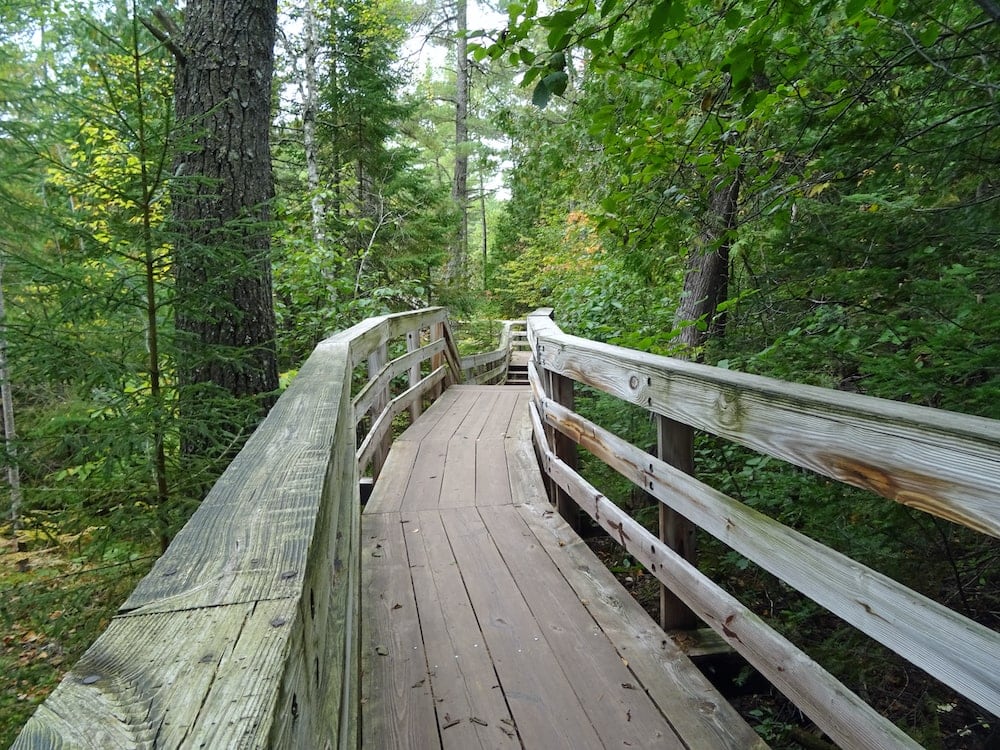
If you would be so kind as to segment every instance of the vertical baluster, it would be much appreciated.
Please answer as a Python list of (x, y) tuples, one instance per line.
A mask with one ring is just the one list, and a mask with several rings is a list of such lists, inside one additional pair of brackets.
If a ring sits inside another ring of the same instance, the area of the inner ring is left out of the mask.
[[(376, 481), (386, 459), (392, 440), (392, 434), (390, 429), (384, 438), (379, 441), (372, 458), (372, 478)], [(383, 343), (369, 355), (367, 365), (369, 381), (377, 376), (379, 372), (388, 360), (387, 345)], [(376, 390), (370, 413), (373, 426), (379, 415), (387, 408), (389, 400), (389, 383)]]
[[(575, 408), (574, 380), (552, 371), (544, 370), (547, 394), (550, 399), (571, 410)], [(550, 480), (550, 497), (556, 506), (558, 512), (574, 530), (580, 531), (579, 509), (575, 501), (554, 482)], [(575, 442), (555, 429), (547, 426), (548, 439), (551, 447), (557, 457), (573, 470), (577, 469), (577, 451)]]
[[(659, 458), (688, 474), (694, 474), (693, 454), (693, 432), (692, 427), (657, 414), (657, 454)], [(693, 565), (697, 564), (695, 526), (683, 516), (661, 502), (659, 506), (659, 537), (668, 546)], [(660, 623), (664, 630), (687, 630), (697, 628), (700, 624), (698, 617), (666, 587), (660, 584)]]
[[(420, 328), (407, 332), (407, 352), (413, 352), (420, 348)], [(414, 387), (421, 379), (421, 367), (419, 362), (410, 366), (408, 381), (410, 388)], [(410, 415), (411, 423), (415, 422), (422, 412), (423, 408), (423, 398), (418, 398), (410, 405)]]

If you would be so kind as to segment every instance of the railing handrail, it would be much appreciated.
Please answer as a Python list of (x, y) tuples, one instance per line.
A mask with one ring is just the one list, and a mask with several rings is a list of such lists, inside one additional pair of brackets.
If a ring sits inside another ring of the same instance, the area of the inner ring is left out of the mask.
[[(408, 407), (414, 416), (448, 384), (462, 381), (460, 360), (443, 307), (371, 318), (321, 342), (151, 572), (141, 581), (109, 625), (27, 723), (12, 748), (66, 746), (88, 748), (211, 747), (356, 747), (358, 734), (360, 473), (370, 462), (375, 473), (391, 438), (392, 417)], [(367, 365), (367, 384), (352, 398), (356, 367)], [(390, 342), (405, 339), (407, 353), (389, 361)], [(393, 382), (404, 373), (409, 375), (402, 393), (393, 393)], [(358, 447), (358, 424), (366, 424), (370, 433)]]
[[(841, 391), (793, 383), (609, 345), (563, 333), (553, 321), (548, 307), (529, 315), (529, 338), (542, 366), (658, 414), (825, 475), (1000, 538), (1000, 513), (997, 506), (997, 462), (1000, 457), (1000, 421)], [(872, 445), (880, 446), (881, 457), (873, 456)], [(847, 423), (854, 433), (842, 428)]]
[(516, 330), (526, 328), (526, 320), (503, 320), (498, 346), (494, 349), (489, 351), (466, 356), (461, 358), (461, 365), (465, 382), (485, 385), (502, 383), (506, 377), (512, 351), (520, 337), (526, 336), (526, 330)]
[(753, 510), (573, 412), (572, 382), (580, 382), (646, 409), (668, 425), (700, 429), (989, 534), (998, 535), (1000, 514), (995, 495), (1000, 484), (1000, 422), (770, 379), (602, 344), (562, 333), (547, 308), (528, 316), (528, 332), (534, 356), (528, 372), (536, 396), (531, 408), (535, 435), (543, 456), (543, 469), (556, 485), (628, 549), (630, 553), (834, 739), (845, 746), (913, 747), (910, 739), (663, 542), (630, 518), (574, 470), (575, 444), (581, 445), (656, 499), (811, 598), (991, 712), (1000, 712), (1000, 635)]

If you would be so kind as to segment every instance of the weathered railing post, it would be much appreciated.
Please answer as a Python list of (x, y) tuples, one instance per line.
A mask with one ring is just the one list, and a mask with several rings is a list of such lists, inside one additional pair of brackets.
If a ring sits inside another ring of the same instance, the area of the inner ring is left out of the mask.
[[(383, 341), (368, 357), (367, 363), (369, 379), (375, 379), (388, 360), (387, 344)], [(390, 431), (384, 440), (380, 440), (372, 456), (372, 479), (376, 481), (386, 460), (392, 438)], [(371, 410), (372, 418), (374, 423), (375, 415), (381, 414), (385, 409), (389, 400), (389, 387), (388, 383), (375, 393)]]
[[(657, 415), (657, 457), (689, 475), (694, 473), (693, 450), (693, 431), (691, 427), (661, 415)], [(697, 563), (695, 525), (662, 502), (659, 505), (659, 539), (693, 565)], [(665, 630), (689, 630), (697, 628), (700, 624), (699, 618), (668, 588), (660, 584), (660, 625)]]
[[(550, 399), (572, 411), (575, 406), (574, 380), (547, 369), (543, 371), (546, 384), (546, 390)], [(550, 497), (556, 506), (557, 512), (576, 531), (580, 530), (579, 508), (576, 503), (555, 481), (550, 479)], [(575, 471), (578, 465), (576, 444), (571, 438), (563, 434), (553, 427), (547, 427), (549, 444), (555, 455), (570, 468)]]
[[(446, 323), (443, 321), (433, 325), (431, 329), (431, 340), (434, 341), (445, 339), (446, 335)], [(442, 352), (433, 355), (431, 361), (431, 367), (432, 371), (444, 365), (447, 361), (446, 355)], [(444, 389), (444, 385), (439, 383), (432, 389), (431, 396), (431, 400), (434, 400), (440, 396)]]
[[(406, 334), (407, 348), (407, 352), (413, 352), (420, 348), (420, 339), (421, 331), (418, 327), (417, 329), (410, 331)], [(409, 387), (414, 387), (421, 379), (421, 368), (419, 362), (410, 367), (408, 378)], [(418, 397), (410, 407), (410, 413), (411, 423), (415, 421), (419, 417), (423, 410), (423, 400)]]
[[(574, 380), (549, 369), (548, 360), (552, 353), (546, 351), (546, 345), (534, 338), (547, 327), (552, 326), (553, 312), (550, 308), (542, 308), (531, 314), (526, 321), (529, 342), (532, 348), (538, 377), (546, 398), (573, 411), (575, 405)], [(554, 479), (547, 477), (549, 500), (555, 505), (559, 514), (574, 530), (579, 531), (581, 526), (578, 506), (571, 496), (562, 489)], [(550, 425), (545, 424), (545, 438), (551, 452), (566, 465), (575, 471), (577, 467), (577, 451), (575, 442)]]

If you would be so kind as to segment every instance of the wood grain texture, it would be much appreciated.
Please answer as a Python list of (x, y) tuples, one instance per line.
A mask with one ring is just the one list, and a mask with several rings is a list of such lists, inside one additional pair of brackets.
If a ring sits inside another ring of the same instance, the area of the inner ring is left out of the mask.
[[(344, 344), (321, 345), (178, 537), (121, 609), (108, 628), (24, 728), (16, 747), (293, 747), (350, 744), (358, 717), (341, 709), (356, 698), (350, 677), (357, 665), (348, 635), (356, 620), (356, 595), (358, 498), (349, 395), (344, 387), (348, 350)], [(329, 630), (328, 622), (341, 623), (338, 631)]]
[(536, 413), (533, 418), (538, 444), (544, 446), (544, 470), (603, 528), (698, 615), (773, 684), (786, 695), (829, 736), (842, 747), (887, 748), (919, 748), (916, 743), (852, 692), (804, 653), (771, 628), (752, 612), (646, 530), (564, 463), (545, 446), (541, 419)]
[[(693, 455), (694, 439), (693, 430), (688, 426), (662, 416), (656, 416), (657, 436), (657, 457), (689, 476), (694, 474), (694, 462)], [(668, 505), (660, 502), (658, 510), (658, 533), (660, 540), (697, 568), (696, 527), (686, 518)], [(694, 630), (700, 625), (696, 616), (665, 586), (660, 585), (660, 625), (665, 630)]]
[(543, 401), (546, 422), (567, 434), (628, 479), (732, 548), (851, 624), (991, 712), (1000, 715), (1000, 635), (930, 599), (760, 513), (693, 478), (552, 401)]
[(673, 643), (631, 595), (621, 585), (578, 535), (555, 513), (545, 497), (544, 489), (537, 475), (511, 473), (513, 493), (528, 499), (517, 510), (595, 621), (614, 644), (619, 656), (689, 748), (725, 748), (729, 750), (762, 750), (766, 744)]
[(649, 747), (681, 749), (685, 747), (623, 660), (608, 637), (594, 620), (519, 514), (508, 508), (480, 507), (479, 513), (490, 536), (548, 644), (601, 741), (605, 747)]
[(301, 372), (220, 478), (169, 548), (122, 606), (122, 612), (150, 613), (298, 596), (306, 568), (307, 556), (317, 517), (322, 489), (335, 439), (336, 421), (340, 418), (347, 351), (345, 345), (320, 345), (302, 368)]
[(362, 610), (361, 651), (362, 657), (361, 704), (362, 748), (413, 748), (417, 750), (440, 746), (426, 658), (409, 570), (402, 520), (398, 513), (364, 514), (362, 521), (362, 571), (361, 594)]
[[(507, 441), (512, 496), (523, 519), (593, 618), (613, 643), (622, 659), (689, 748), (725, 748), (729, 750), (762, 750), (766, 744), (675, 645), (636, 600), (623, 587), (580, 537), (556, 514), (546, 495), (530, 437), (521, 432), (522, 439)], [(530, 416), (525, 408), (523, 423), (528, 431), (532, 430)]]
[(1000, 509), (997, 502), (997, 488), (1000, 484), (1000, 422), (992, 420), (740, 373), (589, 341), (562, 333), (544, 309), (528, 317), (530, 339), (536, 361), (542, 367), (668, 417), (849, 484), (862, 487), (907, 505), (995, 536), (1000, 536)]
[(401, 500), (406, 491), (417, 455), (419, 446), (418, 442), (406, 442), (396, 441), (388, 457), (379, 480), (374, 486), (372, 494), (365, 508), (365, 513), (398, 512), (401, 506)]
[(476, 503), (476, 464), (477, 444), (475, 439), (464, 436), (455, 436), (448, 441), (438, 504), (439, 508), (471, 506)]
[(522, 742), (525, 747), (576, 750), (580, 748), (599, 748), (603, 746), (575, 692), (500, 556), (475, 508), (460, 508), (440, 514), (456, 560), (467, 582), (467, 590)]
[[(406, 566), (398, 558), (391, 569), (406, 580), (389, 582), (365, 574), (366, 591), (392, 591), (390, 608), (366, 605), (368, 614), (385, 622), (367, 625), (383, 640), (398, 632), (412, 633), (413, 623), (393, 620), (410, 606), (401, 593), (412, 587), (433, 701), (426, 718), (416, 719), (412, 695), (400, 693), (399, 685), (418, 674), (412, 665), (388, 668), (365, 682), (365, 711), (384, 714), (373, 720), (380, 734), (364, 739), (383, 747), (412, 746), (410, 726), (435, 723), (442, 748), (507, 747), (546, 748), (661, 747), (758, 748), (764, 745), (661, 631), (656, 650), (640, 654), (637, 644), (652, 642), (652, 634), (640, 641), (630, 620), (640, 608), (586, 602), (568, 579), (578, 576), (580, 554), (558, 566), (552, 558), (561, 556), (560, 540), (539, 541), (534, 525), (513, 502), (547, 505), (531, 440), (530, 389), (523, 387), (486, 388), (463, 386), (452, 388), (423, 416), (435, 425), (424, 431), (419, 419), (410, 435), (422, 436), (395, 444), (382, 477), (391, 481), (398, 500), (381, 497), (381, 479), (364, 516), (379, 515), (402, 530), (380, 535), (381, 544), (397, 533), (405, 545)], [(591, 562), (604, 572), (591, 575), (619, 597), (629, 596), (591, 554)], [(407, 452), (400, 465), (411, 465), (412, 477), (395, 479), (396, 453)], [(377, 557), (362, 559), (386, 572), (382, 550)], [(398, 723), (405, 729), (393, 735), (385, 726)], [(675, 723), (687, 733), (682, 743), (673, 727)], [(400, 514), (382, 512), (387, 508), (403, 508)], [(656, 628), (643, 612), (645, 627)]]
[[(262, 720), (277, 700), (278, 681), (250, 679), (259, 670), (266, 674), (283, 671), (285, 634), (298, 626), (294, 603), (287, 599), (268, 603), (229, 605), (205, 611), (161, 613), (116, 619), (34, 715), (13, 747), (138, 748), (196, 746), (201, 742), (224, 743), (228, 747), (264, 747), (267, 743), (271, 722)], [(222, 707), (217, 724), (192, 726), (191, 717), (201, 710), (217, 710)], [(214, 689), (217, 682), (240, 687), (240, 692)], [(225, 705), (236, 697), (245, 703), (237, 712)], [(42, 737), (59, 738), (54, 744), (39, 741)], [(279, 627), (271, 626), (270, 621), (284, 623)]]
[[(382, 398), (395, 369), (414, 371), (420, 359), (449, 350), (445, 311), (439, 308), (372, 319), (322, 342), (161, 559), (126, 601), (108, 628), (26, 725), (14, 747), (152, 748), (156, 747), (349, 748), (358, 747), (360, 648), (360, 517), (353, 406), (350, 397), (350, 378), (355, 366), (369, 359), (376, 382), (365, 392), (374, 406)], [(393, 364), (382, 366), (385, 343), (404, 335), (416, 345), (421, 330), (441, 326), (446, 335)], [(402, 449), (395, 460), (401, 466), (380, 487), (404, 481), (415, 456)], [(402, 410), (424, 393), (417, 387), (391, 400), (385, 412)], [(461, 377), (450, 363), (450, 378)]]
[(515, 727), (466, 588), (466, 583), (455, 559), (439, 512), (403, 514), (404, 534), (410, 565), (410, 572), (417, 601), (442, 747), (463, 750), (467, 748), (520, 748)]

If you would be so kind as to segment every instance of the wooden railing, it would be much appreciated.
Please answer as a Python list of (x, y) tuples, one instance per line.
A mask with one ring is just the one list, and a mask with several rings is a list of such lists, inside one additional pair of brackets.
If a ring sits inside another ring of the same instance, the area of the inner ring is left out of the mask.
[[(1000, 713), (1000, 635), (711, 488), (691, 476), (692, 430), (704, 431), (993, 536), (1000, 536), (1000, 422), (769, 379), (606, 345), (562, 333), (546, 308), (528, 316), (528, 333), (533, 353), (529, 374), (535, 395), (531, 409), (535, 435), (559, 510), (572, 523), (580, 507), (662, 582), (669, 626), (684, 622), (687, 609), (708, 625), (840, 745), (847, 748), (920, 747), (915, 742), (694, 566), (688, 556), (693, 524), (995, 715)], [(573, 411), (574, 383), (581, 383), (646, 409), (657, 422), (659, 441), (655, 457)], [(660, 535), (652, 534), (592, 486), (574, 468), (579, 445), (661, 502)]]
[[(321, 343), (185, 527), (98, 639), (26, 725), (13, 748), (140, 748), (165, 747), (353, 748), (358, 746), (359, 486), (367, 467), (376, 477), (391, 443), (395, 418), (408, 410), (412, 419), (449, 384), (465, 379), (494, 383), (518, 332), (507, 326), (508, 351), (478, 359), (459, 357), (442, 309), (372, 318)], [(993, 421), (766, 379), (604, 345), (561, 333), (546, 309), (528, 317), (527, 336), (531, 346), (532, 420), (543, 463), (561, 513), (572, 520), (581, 507), (664, 584), (665, 625), (690, 626), (695, 616), (716, 631), (843, 747), (914, 747), (914, 742), (704, 575), (688, 559), (694, 524), (994, 714), (1000, 711), (1000, 636), (703, 484), (691, 477), (691, 431), (705, 431), (991, 535), (1000, 537), (1000, 426)], [(585, 384), (648, 410), (658, 423), (658, 454), (652, 456), (573, 411), (574, 383)], [(574, 469), (577, 446), (582, 446), (662, 503), (660, 534), (654, 536), (585, 481)]]
[(503, 321), (500, 338), (497, 348), (491, 351), (466, 356), (461, 359), (461, 365), (465, 382), (484, 385), (502, 384), (506, 379), (512, 351), (527, 347), (525, 321)]
[(359, 481), (366, 466), (377, 474), (391, 441), (393, 417), (408, 409), (414, 416), (448, 384), (461, 380), (459, 360), (443, 309), (437, 308), (370, 319), (321, 343), (166, 552), (123, 605), (106, 630), (27, 723), (13, 748), (290, 748), (352, 748), (358, 745)]

